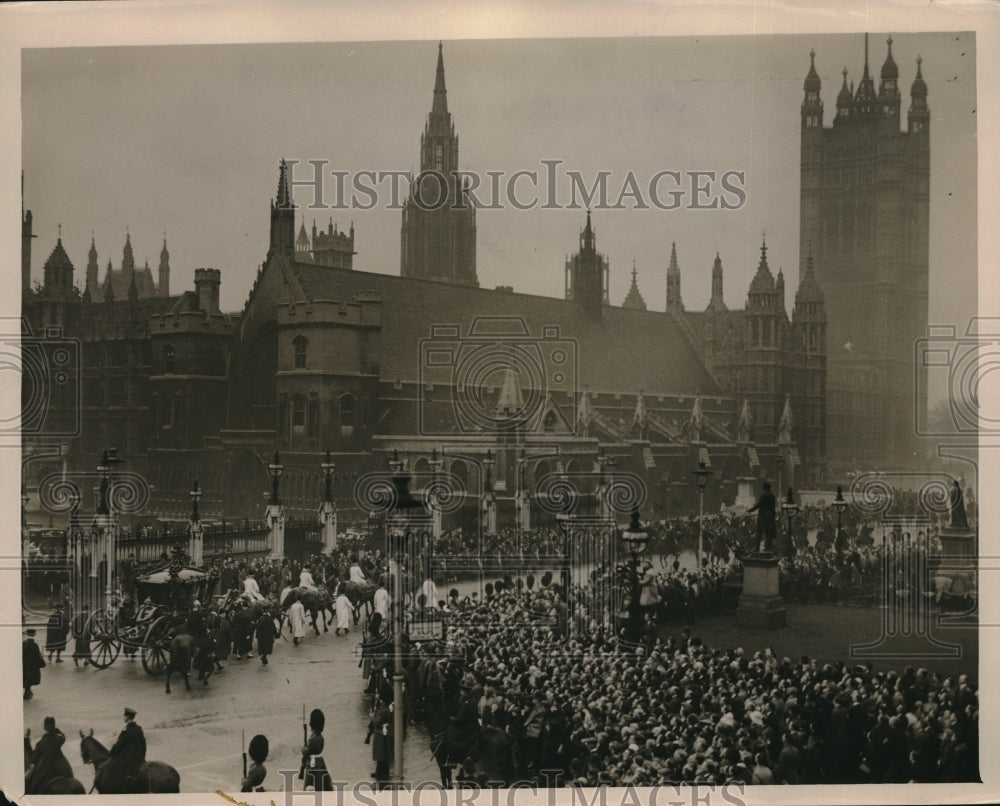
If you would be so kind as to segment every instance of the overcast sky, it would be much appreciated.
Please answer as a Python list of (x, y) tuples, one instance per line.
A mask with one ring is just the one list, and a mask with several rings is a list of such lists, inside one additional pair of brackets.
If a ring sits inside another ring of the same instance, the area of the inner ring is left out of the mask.
[[(39, 49), (22, 52), (24, 205), (34, 213), (36, 234), (31, 276), (38, 281), (59, 226), (81, 286), (93, 231), (103, 278), (108, 258), (119, 268), (127, 226), (139, 266), (148, 260), (155, 276), (164, 231), (171, 255), (173, 293), (192, 287), (195, 267), (221, 268), (223, 309), (240, 311), (268, 247), (269, 201), (275, 194), (278, 159), (300, 159), (296, 179), (312, 176), (306, 160), (327, 160), (331, 171), (411, 171), (419, 168), (419, 141), (432, 98), (438, 42), (416, 42), (236, 45)], [(598, 247), (611, 262), (611, 301), (621, 305), (635, 259), (640, 289), (651, 309), (663, 310), (670, 243), (676, 241), (687, 308), (703, 309), (709, 298), (711, 265), (718, 250), (724, 263), (726, 303), (742, 308), (766, 229), (771, 269), (783, 268), (791, 290), (798, 282), (799, 117), (810, 48), (815, 49), (828, 125), (832, 119), (843, 66), (859, 82), (864, 58), (864, 36), (855, 34), (679, 38), (445, 41), (448, 104), (459, 136), (461, 168), (479, 173), (537, 170), (544, 176), (543, 160), (559, 160), (559, 200), (569, 201), (568, 171), (578, 171), (589, 185), (604, 170), (613, 202), (631, 171), (648, 203), (648, 181), (661, 170), (743, 171), (746, 202), (737, 210), (594, 210)], [(903, 125), (919, 53), (931, 112), (931, 321), (963, 321), (976, 310), (976, 107), (974, 34), (896, 34), (892, 50), (900, 72)], [(481, 286), (513, 285), (517, 291), (562, 297), (565, 256), (577, 248), (584, 210), (514, 208), (478, 213), (478, 273)], [(301, 210), (307, 224), (356, 226), (357, 269), (392, 274), (399, 272), (400, 210), (388, 209), (387, 191), (372, 210)], [(877, 83), (888, 31), (870, 35), (870, 66)], [(313, 201), (310, 188), (297, 188), (295, 199), (303, 209)], [(533, 194), (522, 179), (521, 196), (545, 202), (546, 188)], [(324, 202), (337, 201), (333, 179), (324, 188)], [(660, 186), (663, 199), (672, 186), (669, 177)]]

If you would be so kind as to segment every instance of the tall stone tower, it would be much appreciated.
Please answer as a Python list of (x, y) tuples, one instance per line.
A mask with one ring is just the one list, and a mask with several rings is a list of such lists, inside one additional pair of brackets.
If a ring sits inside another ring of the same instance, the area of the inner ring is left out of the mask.
[(826, 127), (814, 52), (805, 82), (801, 118), (800, 254), (814, 255), (815, 273), (825, 297), (828, 326), (828, 371), (827, 447), (831, 471), (905, 466), (919, 459), (914, 436), (917, 408), (926, 409), (926, 399), (914, 401), (915, 373), (924, 371), (915, 365), (915, 341), (926, 336), (928, 320), (929, 114), (926, 102), (927, 91), (918, 57), (905, 131), (901, 129), (899, 71), (892, 54), (890, 37), (877, 91), (869, 71), (867, 34), (863, 74), (855, 92), (845, 67), (832, 127)]
[(421, 140), (421, 162), (420, 173), (413, 182), (410, 195), (404, 204), (401, 231), (401, 276), (478, 286), (476, 267), (476, 233), (475, 210), (465, 181), (460, 182), (456, 173), (459, 169), (458, 138), (448, 109), (443, 60), (443, 48), (440, 43), (432, 107)]
[(580, 309), (595, 319), (601, 318), (603, 305), (609, 304), (609, 264), (607, 258), (596, 250), (596, 235), (592, 226), (590, 211), (588, 211), (586, 225), (580, 236), (580, 247), (578, 252), (565, 261), (565, 297), (576, 302)]

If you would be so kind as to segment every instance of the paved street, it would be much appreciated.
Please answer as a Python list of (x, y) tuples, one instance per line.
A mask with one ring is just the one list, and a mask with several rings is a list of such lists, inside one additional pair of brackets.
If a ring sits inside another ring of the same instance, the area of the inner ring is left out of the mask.
[[(147, 740), (147, 759), (164, 761), (179, 769), (182, 792), (238, 791), (241, 777), (241, 730), (248, 741), (259, 732), (267, 736), (270, 743), (265, 789), (276, 792), (284, 785), (278, 770), (299, 770), (303, 709), (322, 708), (326, 717), (324, 757), (334, 780), (356, 781), (369, 780), (373, 765), (370, 746), (364, 743), (369, 718), (359, 662), (360, 628), (355, 627), (349, 636), (335, 636), (333, 632), (309, 637), (299, 646), (280, 640), (266, 667), (257, 657), (244, 661), (230, 659), (205, 687), (192, 676), (192, 692), (185, 691), (183, 681), (174, 676), (171, 695), (164, 693), (164, 678), (147, 675), (139, 660), (118, 659), (109, 669), (75, 668), (69, 650), (62, 664), (49, 664), (42, 672), (42, 684), (35, 689), (35, 697), (25, 702), (25, 726), (31, 728), (33, 741), (42, 735), (43, 718), (51, 714), (68, 738), (65, 752), (77, 777), (89, 790), (94, 770), (81, 762), (78, 730), (94, 730), (95, 737), (109, 748), (122, 728), (122, 709), (127, 705), (135, 709)], [(437, 768), (430, 756), (425, 732), (411, 728), (406, 743), (406, 776), (411, 781), (439, 781)]]

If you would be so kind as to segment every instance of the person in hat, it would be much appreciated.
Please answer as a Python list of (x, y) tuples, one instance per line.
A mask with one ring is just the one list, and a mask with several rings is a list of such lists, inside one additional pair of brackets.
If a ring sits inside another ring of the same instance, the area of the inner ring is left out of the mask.
[(55, 652), (57, 663), (62, 663), (61, 654), (66, 648), (69, 626), (64, 611), (63, 605), (59, 602), (47, 621), (45, 650), (48, 654), (48, 659), (50, 663)]
[(125, 727), (120, 733), (115, 743), (110, 749), (110, 758), (108, 763), (112, 765), (112, 773), (127, 781), (134, 781), (141, 767), (145, 763), (146, 743), (143, 731), (135, 721), (137, 712), (129, 707), (125, 707), (123, 713)]
[(248, 754), (252, 761), (246, 775), (242, 780), (241, 792), (264, 791), (262, 784), (268, 771), (263, 767), (269, 752), (269, 743), (265, 735), (258, 734), (251, 739), (248, 750)]
[(372, 757), (376, 767), (372, 775), (380, 791), (390, 779), (390, 769), (394, 756), (393, 713), (393, 704), (382, 707), (378, 710), (369, 725), (366, 743), (370, 743), (372, 747)]
[(65, 742), (65, 735), (57, 728), (54, 717), (46, 716), (43, 723), (44, 733), (37, 743), (32, 753), (29, 765), (25, 773), (25, 794), (45, 794), (53, 780), (60, 778), (73, 778), (73, 771), (61, 748)]
[(81, 605), (80, 612), (73, 618), (72, 631), (74, 639), (74, 648), (73, 657), (74, 665), (78, 668), (81, 661), (86, 665), (91, 655), (90, 646), (90, 636), (87, 628), (90, 615), (90, 606), (85, 603)]
[(24, 699), (29, 699), (33, 697), (32, 686), (39, 685), (41, 681), (40, 670), (46, 666), (41, 650), (35, 641), (36, 629), (28, 629), (22, 647), (22, 664), (24, 695)]
[(277, 629), (273, 618), (269, 611), (264, 610), (258, 618), (255, 625), (255, 629), (258, 651), (261, 658), (262, 665), (268, 665), (268, 655), (272, 654), (274, 650), (274, 644), (277, 633)]
[(307, 789), (311, 784), (315, 791), (332, 791), (332, 783), (322, 754), (325, 744), (322, 732), (325, 726), (325, 717), (321, 709), (313, 709), (309, 717), (310, 734), (302, 750), (302, 762), (300, 770), (300, 778), (304, 778), (304, 785)]

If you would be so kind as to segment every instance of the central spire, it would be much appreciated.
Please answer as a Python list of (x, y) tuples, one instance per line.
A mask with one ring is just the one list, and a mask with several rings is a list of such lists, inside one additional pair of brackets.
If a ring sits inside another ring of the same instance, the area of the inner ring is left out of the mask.
[(447, 96), (443, 58), (443, 43), (439, 42), (439, 49), (433, 98), (432, 110), (431, 112), (432, 116), (448, 116), (447, 100)]

